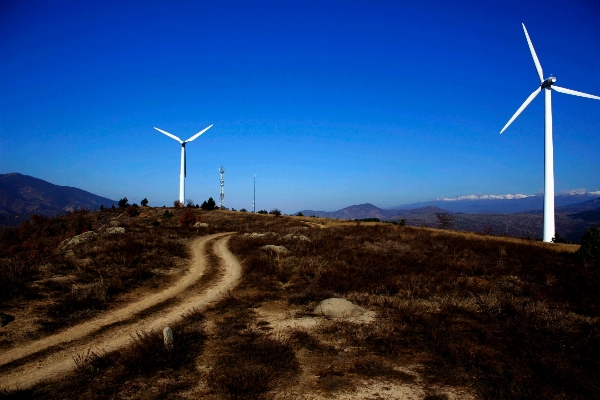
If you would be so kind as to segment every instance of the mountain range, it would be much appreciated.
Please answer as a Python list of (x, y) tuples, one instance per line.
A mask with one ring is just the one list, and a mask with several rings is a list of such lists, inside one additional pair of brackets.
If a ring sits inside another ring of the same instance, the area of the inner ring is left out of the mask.
[(52, 216), (74, 210), (86, 208), (92, 210), (103, 205), (109, 207), (118, 202), (74, 187), (56, 185), (40, 179), (17, 173), (9, 173), (0, 175), (0, 226), (12, 226), (27, 218), (32, 214), (40, 214), (46, 216)]

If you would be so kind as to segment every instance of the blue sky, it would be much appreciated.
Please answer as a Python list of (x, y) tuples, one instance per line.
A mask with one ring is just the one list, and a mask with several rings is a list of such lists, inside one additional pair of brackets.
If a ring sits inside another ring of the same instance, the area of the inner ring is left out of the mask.
[[(0, 3), (0, 173), (18, 172), (116, 199), (126, 196), (137, 203), (146, 196), (152, 205), (171, 204), (178, 197), (180, 144), (154, 130), (155, 126), (186, 139), (210, 124), (215, 126), (187, 147), (186, 197), (198, 202), (219, 196), (219, 167), (225, 165), (226, 207), (252, 208), (253, 175), (257, 174), (257, 210), (277, 207), (288, 214), (302, 209), (333, 210), (368, 201), (382, 208), (437, 198), (475, 194), (540, 193), (543, 189), (543, 96), (539, 96), (502, 136), (498, 132), (539, 83), (521, 25), (525, 22), (546, 76), (554, 73), (561, 87), (600, 95), (600, 4), (596, 1), (551, 2), (469, 1), (343, 1), (4, 1)], [(554, 93), (553, 98), (556, 191), (578, 188), (600, 190), (600, 101)]]

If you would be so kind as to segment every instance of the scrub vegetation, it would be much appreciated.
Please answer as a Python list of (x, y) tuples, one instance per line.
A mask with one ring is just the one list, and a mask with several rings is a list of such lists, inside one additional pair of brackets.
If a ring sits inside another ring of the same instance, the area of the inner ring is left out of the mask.
[[(90, 352), (74, 358), (75, 373), (56, 381), (25, 390), (0, 392), (0, 398), (152, 398), (265, 399), (337, 397), (381, 398), (406, 390), (417, 399), (473, 398), (478, 399), (595, 399), (600, 391), (600, 260), (577, 251), (578, 246), (536, 242), (444, 230), (370, 222), (339, 222), (323, 219), (195, 209), (155, 209), (145, 206), (138, 216), (119, 215), (122, 211), (79, 212), (53, 219), (34, 217), (30, 223), (0, 231), (0, 305), (6, 313), (28, 304), (37, 320), (44, 322), (29, 337), (40, 337), (109, 310), (128, 299), (127, 294), (169, 286), (190, 257), (188, 245), (193, 238), (215, 232), (237, 232), (228, 244), (243, 266), (241, 282), (226, 298), (203, 312), (190, 314), (174, 329), (176, 349), (166, 353), (161, 332), (140, 332), (132, 337), (132, 346), (112, 353)], [(373, 320), (328, 319), (312, 311), (320, 301), (340, 296), (374, 313)], [(65, 250), (57, 250), (63, 240), (88, 231), (100, 232), (115, 219), (126, 233), (104, 234)], [(19, 340), (9, 332), (19, 319), (0, 330), (2, 346), (19, 346)], [(284, 246), (287, 252), (266, 251), (265, 245)], [(189, 228), (192, 219), (206, 223), (209, 227)], [(219, 258), (209, 255), (212, 268), (217, 269)], [(594, 241), (596, 230), (588, 235)]]

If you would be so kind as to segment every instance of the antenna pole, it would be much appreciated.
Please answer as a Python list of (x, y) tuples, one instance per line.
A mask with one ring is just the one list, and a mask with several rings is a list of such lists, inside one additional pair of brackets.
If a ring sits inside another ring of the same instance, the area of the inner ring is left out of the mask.
[(220, 206), (219, 204), (220, 209), (224, 209), (224, 199), (225, 195), (224, 190), (224, 175), (225, 171), (224, 166), (221, 166), (220, 171)]
[(256, 173), (254, 176), (254, 189), (253, 206), (253, 210), (254, 214), (256, 212), (255, 209), (255, 197), (256, 189), (255, 191), (256, 185)]

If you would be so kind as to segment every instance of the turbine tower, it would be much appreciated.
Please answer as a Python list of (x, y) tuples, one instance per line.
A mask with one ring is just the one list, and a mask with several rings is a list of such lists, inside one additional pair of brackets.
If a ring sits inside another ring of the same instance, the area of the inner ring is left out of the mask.
[(212, 123), (211, 125), (191, 137), (187, 141), (182, 141), (181, 139), (174, 135), (155, 127), (153, 128), (158, 131), (168, 136), (177, 141), (181, 144), (182, 148), (181, 153), (181, 161), (180, 182), (179, 201), (185, 204), (185, 188), (186, 166), (186, 153), (185, 148), (186, 144), (196, 139), (202, 134), (213, 126)]
[(224, 207), (224, 199), (225, 195), (224, 190), (224, 175), (225, 171), (224, 166), (221, 166), (220, 170), (220, 206), (219, 204), (220, 209), (223, 209)]
[(524, 31), (540, 81), (540, 86), (529, 96), (503, 128), (500, 134), (502, 134), (508, 127), (534, 99), (543, 89), (545, 93), (544, 146), (544, 215), (543, 238), (543, 242), (551, 242), (555, 235), (554, 202), (554, 181), (553, 158), (552, 121), (551, 96), (552, 90), (562, 93), (568, 94), (600, 100), (600, 97), (560, 87), (555, 85), (556, 78), (552, 76), (544, 79), (542, 68), (524, 24), (522, 24)]

